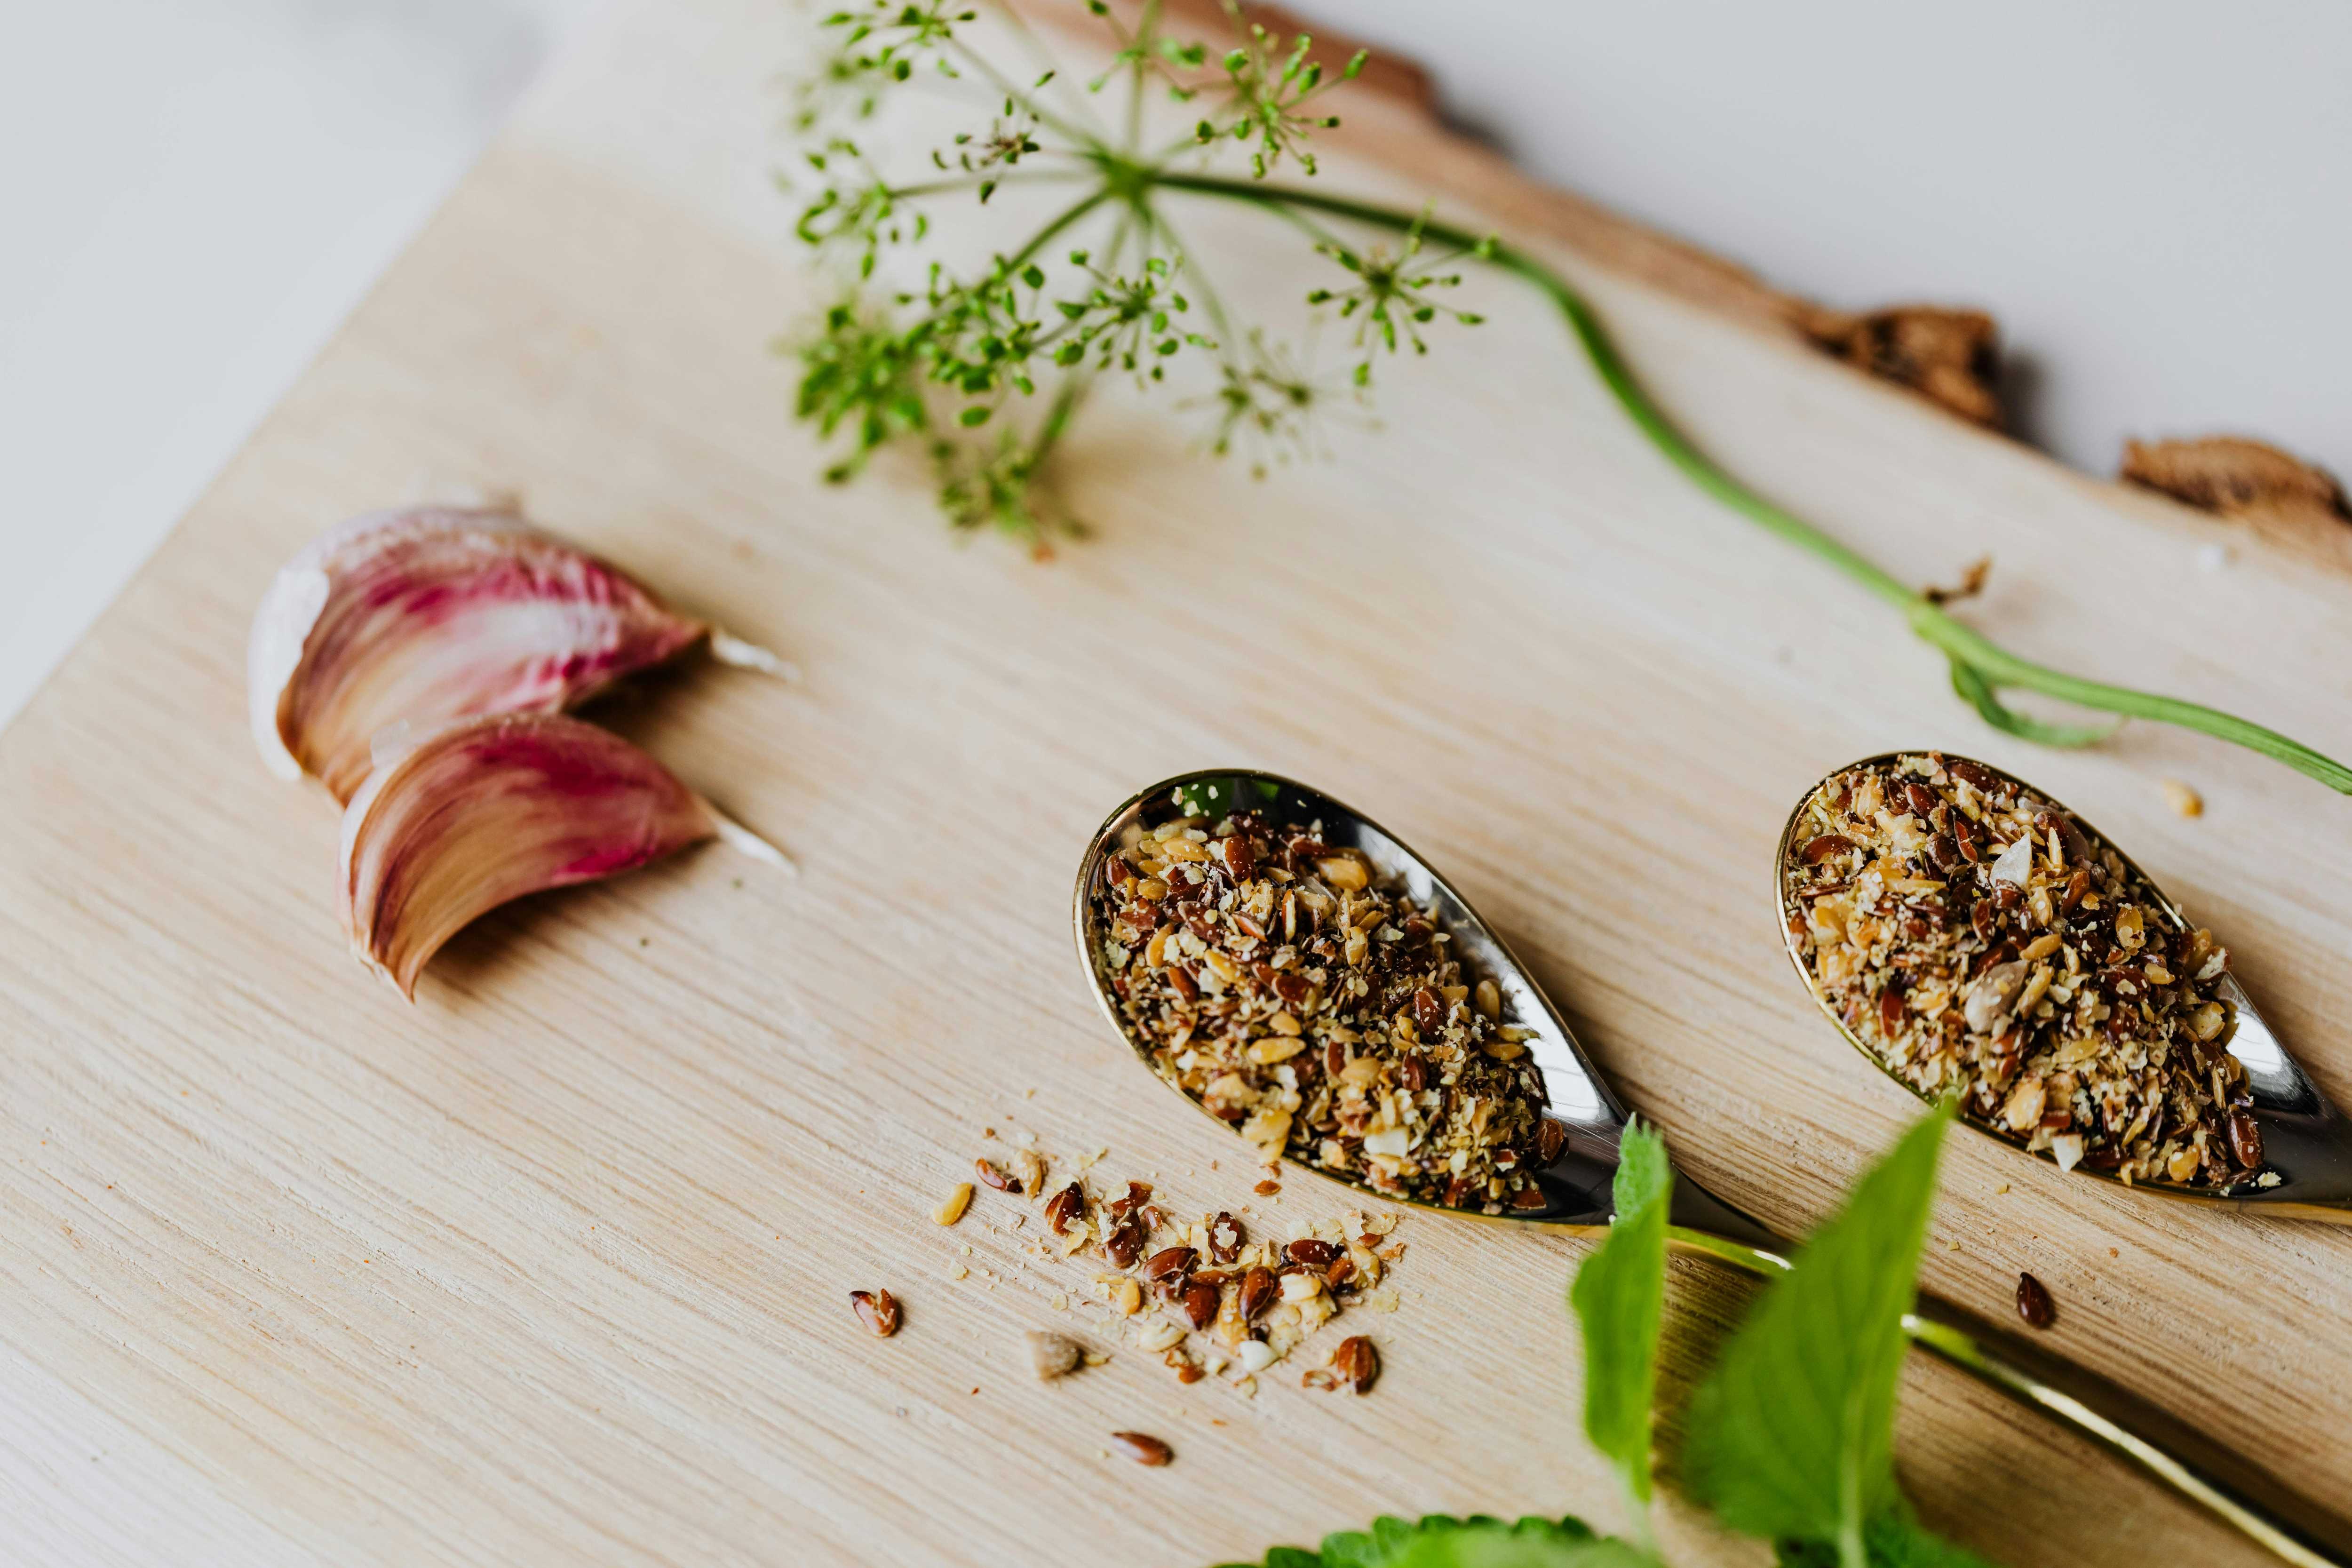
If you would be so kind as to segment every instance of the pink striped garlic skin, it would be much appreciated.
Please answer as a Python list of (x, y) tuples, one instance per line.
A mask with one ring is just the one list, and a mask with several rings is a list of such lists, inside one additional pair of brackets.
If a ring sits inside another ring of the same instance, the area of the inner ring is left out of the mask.
[(513, 898), (632, 870), (721, 832), (721, 823), (705, 803), (651, 756), (609, 731), (558, 713), (510, 713), (458, 721), (401, 748), (394, 743), (349, 801), (341, 825), (340, 907), (354, 952), (412, 999), (417, 976), (435, 952), (468, 922)]
[(339, 801), (349, 801), (369, 771), (372, 742), (391, 725), (423, 733), (456, 719), (503, 713), (555, 713), (578, 705), (624, 677), (670, 659), (709, 635), (705, 624), (676, 614), (616, 567), (506, 512), (422, 506), (361, 516), (326, 532), (280, 570), (257, 612), (248, 654), (249, 700), (256, 740), (271, 768), (285, 776), (317, 775)]

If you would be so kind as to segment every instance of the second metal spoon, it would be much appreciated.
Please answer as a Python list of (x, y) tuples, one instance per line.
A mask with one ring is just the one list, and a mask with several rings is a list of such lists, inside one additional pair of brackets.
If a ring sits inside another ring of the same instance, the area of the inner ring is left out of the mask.
[[(2260, 1168), (2230, 1181), (2192, 1185), (2148, 1178), (2128, 1184), (2097, 1160), (2075, 1164), (2072, 1173), (2166, 1196), (2226, 1203), (2265, 1215), (2352, 1223), (2352, 1122), (2339, 1113), (2294, 1059), (2231, 973), (2218, 977), (2218, 1000), (2229, 1010), (2231, 1030), (2214, 1042), (2244, 1067), (2245, 1110), (2259, 1130)], [(1833, 805), (1825, 794), (1838, 782), (1896, 772), (1917, 758), (1949, 780), (1966, 776), (2014, 788), (2032, 808), (2052, 814), (2053, 834), (2071, 824), (2094, 854), (2109, 850), (2150, 895), (2174, 932), (2189, 930), (2178, 906), (2106, 837), (2044, 794), (2000, 769), (1948, 752), (1885, 752), (1836, 769), (1801, 797), (1781, 834), (1774, 871), (1775, 900), (1783, 939), (1800, 976), (1839, 1033), (1874, 1064), (1922, 1100), (1937, 1099), (1892, 1068), (1880, 1049), (1841, 1014), (1821, 975), (1808, 914), (1813, 879), (1805, 874), (1802, 854)], [(1936, 908), (1926, 913), (1957, 925), (1998, 889), (1994, 868), (1999, 854), (2021, 835), (1962, 822), (1952, 825), (1975, 835), (1975, 859), (1953, 852), (1948, 871), (1920, 858)], [(2015, 1149), (2025, 1143), (1969, 1097), (1961, 1098), (1960, 1116), (1970, 1127)], [(2063, 952), (2086, 941), (2074, 927), (2086, 923), (2058, 908), (2045, 907), (2052, 918), (2044, 942)], [(1889, 910), (1906, 910), (1920, 898), (1897, 896), (1890, 888), (1881, 898)], [(1916, 841), (1925, 844), (1939, 828), (1930, 819)], [(2000, 954), (1988, 950), (1976, 955), (1979, 964)], [(2021, 851), (2030, 862), (2038, 847), (2030, 841)]]
[[(1466, 970), (1497, 984), (1506, 1018), (1528, 1033), (1526, 1044), (1543, 1073), (1548, 1118), (1562, 1129), (1559, 1154), (1534, 1177), (1543, 1205), (1491, 1216), (1419, 1204), (1443, 1215), (1591, 1232), (1608, 1224), (1619, 1137), (1629, 1116), (1556, 1010), (1507, 946), (1447, 881), (1391, 833), (1336, 800), (1280, 775), (1223, 768), (1181, 774), (1150, 785), (1112, 812), (1085, 849), (1074, 889), (1074, 928), (1080, 962), (1104, 1015), (1149, 1068), (1153, 1049), (1118, 1006), (1101, 913), (1109, 859), (1169, 819), (1255, 810), (1274, 825), (1317, 828), (1326, 845), (1355, 849), (1421, 906), (1433, 909)], [(2312, 1568), (2352, 1568), (2352, 1526), (2309, 1503), (2145, 1402), (2084, 1369), (2056, 1360), (1957, 1307), (1922, 1297), (1905, 1324), (1916, 1342), (2019, 1401), (2044, 1412), (2124, 1458), (2286, 1561)], [(1787, 1269), (1792, 1248), (1754, 1220), (1678, 1173), (1674, 1197), (1675, 1244), (1763, 1276)], [(1350, 1186), (1363, 1184), (1296, 1159), (1300, 1168)]]

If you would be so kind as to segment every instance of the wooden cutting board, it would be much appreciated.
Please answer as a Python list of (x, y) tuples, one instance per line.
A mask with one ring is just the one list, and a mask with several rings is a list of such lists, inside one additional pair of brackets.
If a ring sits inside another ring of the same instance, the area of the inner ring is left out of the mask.
[[(1916, 1109), (1825, 1028), (1781, 956), (1767, 889), (1772, 839), (1792, 801), (1833, 764), (1893, 746), (1946, 746), (2021, 770), (2117, 837), (2236, 950), (2246, 982), (2332, 1096), (2352, 1103), (2352, 803), (2245, 752), (2145, 725), (2081, 755), (2035, 751), (1986, 731), (1886, 611), (1697, 495), (1642, 445), (1536, 299), (1482, 283), (1489, 324), (1382, 372), (1376, 426), (1334, 426), (1331, 461), (1251, 479), (1198, 456), (1170, 403), (1108, 402), (1067, 454), (1067, 493), (1097, 533), (1049, 565), (943, 538), (919, 475), (890, 468), (832, 489), (767, 339), (819, 304), (766, 176), (799, 24), (765, 0), (622, 8), (537, 97), (0, 744), (0, 1484), (17, 1561), (66, 1563), (1201, 1563), (1400, 1511), (1622, 1513), (1577, 1432), (1578, 1368), (1561, 1295), (1584, 1241), (1409, 1215), (1394, 1315), (1367, 1318), (1388, 1370), (1369, 1398), (1177, 1383), (1136, 1350), (1053, 1387), (1027, 1372), (1024, 1331), (1075, 1327), (1113, 1346), (1082, 1265), (1026, 1255), (1015, 1201), (989, 1194), (950, 1231), (928, 1216), (975, 1156), (1023, 1133), (1103, 1180), (1148, 1175), (1177, 1209), (1240, 1208), (1277, 1235), (1350, 1205), (1304, 1177), (1266, 1200), (1235, 1142), (1137, 1069), (1098, 1019), (1070, 949), (1068, 884), (1087, 834), (1134, 786), (1191, 765), (1236, 761), (1290, 772), (1372, 812), (1441, 864), (1530, 961), (1596, 1057), (1701, 1180), (1785, 1230), (1812, 1224)], [(622, 882), (529, 901), (458, 940), (407, 1006), (348, 957), (335, 931), (330, 805), (263, 774), (242, 717), (245, 625), (275, 565), (321, 526), (427, 486), (520, 490), (535, 514), (808, 670), (798, 688), (708, 668), (667, 678), (603, 712), (804, 863), (796, 882), (710, 848)], [(2332, 546), (2279, 543), (2078, 476), (1795, 347), (1754, 282), (1515, 177), (1403, 109), (1369, 106), (1325, 182), (1412, 201), (1436, 188), (1572, 271), (1665, 405), (1732, 468), (1918, 582), (1996, 558), (1979, 624), (2053, 664), (2205, 699), (2347, 755), (2352, 580)], [(2320, 1499), (2352, 1492), (2352, 1232), (2135, 1198), (1964, 1136), (1951, 1147), (1926, 1283), (1995, 1316), (2031, 1268), (2060, 1303), (2049, 1345), (2175, 1410)], [(2007, 1563), (2255, 1560), (2245, 1545), (2084, 1446), (1915, 1356), (1899, 1439), (1905, 1479), (1931, 1522)], [(1270, 317), (1290, 320), (1318, 262), (1244, 213), (1185, 212), (1196, 250)], [(1685, 1370), (1745, 1298), (1738, 1283), (1677, 1266), (1674, 1360)], [(880, 1285), (904, 1300), (906, 1329), (878, 1343), (850, 1315), (847, 1291)], [(1762, 1560), (1685, 1518), (1669, 1534), (1679, 1563)], [(1179, 1453), (1163, 1471), (1102, 1456), (1112, 1429), (1156, 1432)], [(2167, 810), (2165, 776), (2204, 792), (2202, 819)]]

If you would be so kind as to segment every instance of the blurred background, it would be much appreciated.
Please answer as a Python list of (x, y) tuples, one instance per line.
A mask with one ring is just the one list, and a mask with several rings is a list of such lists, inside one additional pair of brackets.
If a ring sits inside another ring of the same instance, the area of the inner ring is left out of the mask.
[[(2249, 0), (2225, 8), (2175, 0), (1985, 0), (1962, 11), (1848, 0), (1658, 0), (1638, 6), (1563, 0), (1287, 0), (1290, 10), (1416, 57), (1433, 71), (1452, 115), (1537, 172), (1757, 268), (1780, 286), (1849, 309), (1916, 300), (1987, 308), (2002, 324), (2020, 432), (2090, 472), (2111, 474), (2126, 437), (2248, 432), (2352, 475), (2342, 363), (2352, 348), (2352, 294), (2341, 283), (2352, 234), (2352, 100), (2338, 79), (2352, 49), (2352, 8), (2336, 0)], [(597, 16), (595, 0), (20, 0), (0, 54), (0, 464), (13, 492), (0, 513), (0, 721), (13, 714), (422, 223), (547, 61)]]

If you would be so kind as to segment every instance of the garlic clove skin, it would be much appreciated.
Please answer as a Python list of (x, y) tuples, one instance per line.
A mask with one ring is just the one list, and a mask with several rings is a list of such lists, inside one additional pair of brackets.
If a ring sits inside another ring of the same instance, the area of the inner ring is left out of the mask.
[[(665, 662), (713, 634), (706, 624), (677, 614), (616, 567), (502, 510), (417, 507), (358, 516), (320, 536), (279, 571), (257, 611), (248, 648), (248, 700), (255, 739), (270, 770), (287, 779), (316, 774), (340, 801), (349, 802), (369, 771), (371, 741), (386, 726), (401, 721), (422, 732), (460, 718), (508, 712), (562, 712), (630, 674)], [(789, 665), (729, 637), (727, 661), (789, 676)]]
[(435, 952), (464, 926), (491, 909), (526, 894), (621, 874), (719, 834), (721, 818), (654, 757), (601, 728), (558, 714), (501, 714), (457, 721), (386, 752), (351, 799), (341, 822), (340, 910), (354, 952), (413, 1000), (416, 978)]

